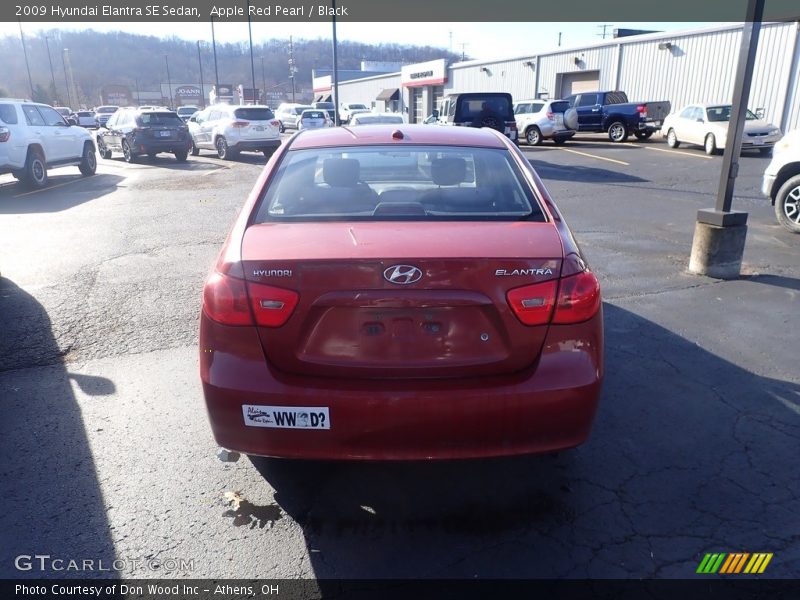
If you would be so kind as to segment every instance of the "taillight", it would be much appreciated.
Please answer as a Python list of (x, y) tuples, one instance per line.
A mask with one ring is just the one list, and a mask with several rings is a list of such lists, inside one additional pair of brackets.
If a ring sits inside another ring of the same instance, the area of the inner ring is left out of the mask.
[(647, 106), (644, 104), (640, 104), (642, 105), (637, 105), (636, 109), (642, 118), (646, 118), (647, 116)]
[(270, 121), (270, 124), (275, 127), (279, 127), (280, 125), (280, 121), (278, 120), (274, 120)]
[(230, 124), (234, 127), (239, 128), (243, 128), (249, 126), (250, 123), (247, 121), (235, 121)]
[(547, 119), (553, 121), (554, 119), (554, 113), (549, 111), (546, 114)]
[(254, 324), (253, 322), (244, 281), (215, 272), (206, 281), (203, 292), (203, 309), (207, 316), (213, 320), (224, 325), (241, 326)]
[(516, 121), (509, 121), (511, 122), (506, 122), (506, 125), (512, 130), (517, 130), (517, 126)]
[(254, 283), (248, 283), (247, 287), (253, 312), (257, 325), (268, 327), (280, 327), (289, 319), (299, 300), (299, 294), (295, 291)]
[(0, 142), (5, 142), (9, 140), (11, 132), (9, 128), (5, 127), (0, 127)]
[(553, 322), (559, 324), (565, 324), (576, 323), (588, 320), (597, 313), (600, 307), (601, 300), (599, 283), (592, 271), (586, 271), (561, 279)]
[(507, 292), (507, 300), (514, 313), (521, 322), (526, 325), (540, 325), (548, 323), (551, 317), (556, 298), (556, 292), (558, 285), (557, 279), (545, 282), (513, 289)]

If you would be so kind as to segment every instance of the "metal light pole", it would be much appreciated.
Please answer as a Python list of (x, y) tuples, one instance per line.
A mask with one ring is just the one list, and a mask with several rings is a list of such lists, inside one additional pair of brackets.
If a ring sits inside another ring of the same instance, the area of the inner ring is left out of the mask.
[(252, 91), (253, 98), (252, 104), (257, 104), (256, 97), (256, 85), (255, 81), (254, 60), (252, 34), (251, 20), (250, 13), (250, 0), (247, 0), (248, 22), (249, 41), (250, 57), (251, 69)]
[(24, 54), (27, 71), (31, 93), (31, 100), (33, 100), (34, 92), (30, 68), (28, 60), (27, 50), (26, 48), (23, 31), (22, 29), (21, 20), (18, 21), (19, 26), (20, 36)]
[(173, 96), (172, 92), (170, 72), (169, 69), (168, 56), (166, 53), (164, 56), (165, 58), (167, 74), (169, 93), (169, 103), (168, 108), (172, 109)]
[(340, 125), (338, 106), (338, 70), (337, 47), (336, 24), (336, 0), (331, 0), (332, 14), (332, 34), (333, 56), (333, 64), (332, 83), (334, 110), (334, 123), (336, 127)]
[(263, 54), (260, 58), (262, 75), (262, 84), (264, 92), (265, 98), (263, 99), (265, 104), (266, 104), (266, 89), (267, 91), (265, 73), (264, 57)]
[(52, 83), (53, 87), (53, 91), (56, 96), (54, 100), (56, 104), (60, 104), (58, 97), (58, 93), (55, 81), (54, 70), (50, 51), (49, 44), (49, 36), (45, 36), (45, 39), (48, 57), (49, 64), (51, 72)]
[(292, 87), (292, 103), (295, 103), (295, 74), (297, 71), (293, 55), (293, 43), (292, 36), (290, 36), (289, 45), (289, 76), (291, 81)]
[(215, 94), (219, 94), (219, 85), (218, 68), (216, 47), (214, 27), (214, 21), (212, 16), (211, 19), (212, 42), (214, 62), (215, 82)]
[(203, 73), (201, 55), (201, 49), (200, 42), (198, 39), (197, 44), (197, 48), (199, 68), (200, 79), (201, 95), (201, 108), (205, 108), (205, 98), (203, 77)]

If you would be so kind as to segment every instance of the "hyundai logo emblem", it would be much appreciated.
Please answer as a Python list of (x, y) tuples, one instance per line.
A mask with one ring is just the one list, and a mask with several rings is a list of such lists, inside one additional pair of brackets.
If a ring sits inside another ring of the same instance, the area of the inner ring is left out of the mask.
[(414, 283), (418, 281), (422, 278), (422, 272), (419, 268), (409, 265), (393, 265), (384, 270), (383, 275), (386, 280), (391, 283), (405, 285)]

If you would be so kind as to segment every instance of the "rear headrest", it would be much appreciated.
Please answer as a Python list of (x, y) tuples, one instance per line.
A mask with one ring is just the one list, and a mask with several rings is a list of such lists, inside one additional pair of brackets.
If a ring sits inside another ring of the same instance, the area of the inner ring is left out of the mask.
[(459, 184), (465, 180), (466, 174), (466, 163), (464, 159), (451, 157), (452, 158), (443, 158), (433, 159), (431, 163), (431, 178), (434, 183), (441, 186), (447, 186)]
[(360, 175), (360, 164), (358, 160), (350, 158), (332, 158), (323, 160), (323, 178), (325, 182), (332, 187), (353, 187), (357, 186)]

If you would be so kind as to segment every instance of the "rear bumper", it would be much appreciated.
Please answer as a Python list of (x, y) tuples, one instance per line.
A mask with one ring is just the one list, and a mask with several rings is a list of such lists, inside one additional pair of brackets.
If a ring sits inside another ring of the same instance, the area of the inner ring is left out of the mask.
[(183, 151), (190, 151), (192, 145), (191, 136), (183, 140), (167, 140), (163, 141), (155, 140), (143, 140), (135, 139), (131, 146), (135, 153), (140, 154), (155, 153)]
[(252, 150), (260, 151), (263, 150), (275, 150), (279, 147), (281, 143), (280, 139), (273, 140), (241, 140), (234, 143), (229, 139), (229, 147), (235, 151)]
[[(596, 413), (603, 375), (602, 311), (585, 324), (551, 327), (536, 368), (510, 376), (452, 380), (356, 380), (291, 376), (273, 372), (265, 361), (255, 329), (222, 326), (201, 315), (200, 342), (200, 370), (206, 405), (214, 437), (220, 446), (248, 454), (305, 459), (400, 460), (469, 458), (550, 452), (577, 446), (587, 439)], [(241, 405), (328, 407), (331, 428), (327, 430), (262, 428), (245, 426)]]

